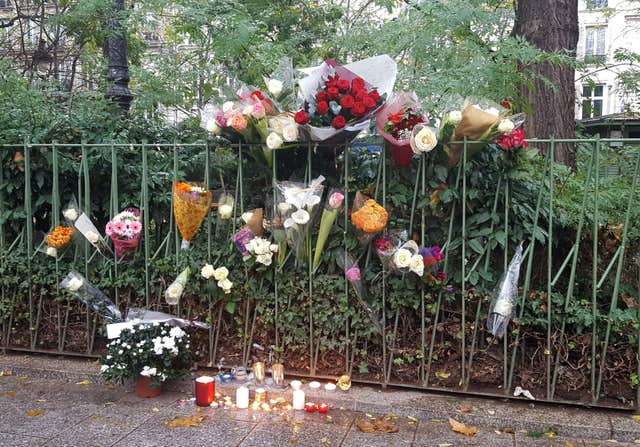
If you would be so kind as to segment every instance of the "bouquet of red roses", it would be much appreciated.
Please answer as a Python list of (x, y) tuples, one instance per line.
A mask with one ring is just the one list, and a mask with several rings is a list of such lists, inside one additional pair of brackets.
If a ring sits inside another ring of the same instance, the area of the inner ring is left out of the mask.
[(395, 62), (387, 56), (378, 56), (340, 67), (335, 61), (327, 60), (321, 66), (311, 70), (307, 77), (299, 81), (300, 90), (299, 94), (303, 102), (303, 107), (295, 114), (295, 121), (301, 125), (305, 125), (312, 141), (324, 141), (343, 131), (355, 132), (354, 136), (368, 126), (368, 120), (381, 107), (392, 90), (395, 82), (396, 70)]

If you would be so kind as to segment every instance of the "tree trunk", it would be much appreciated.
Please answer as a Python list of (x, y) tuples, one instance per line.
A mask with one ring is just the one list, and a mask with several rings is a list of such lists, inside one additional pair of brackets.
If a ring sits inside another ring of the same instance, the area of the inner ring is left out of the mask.
[[(552, 83), (553, 87), (547, 86), (541, 79), (535, 80), (531, 86), (521, 86), (520, 91), (531, 109), (525, 124), (525, 131), (530, 138), (575, 138), (575, 71), (572, 66), (543, 63), (528, 67), (536, 74)], [(516, 4), (516, 15), (513, 34), (524, 37), (531, 45), (546, 51), (565, 51), (574, 56), (576, 52), (579, 32), (578, 17), (578, 0), (518, 0)], [(575, 165), (575, 149), (573, 144), (556, 144), (554, 154), (556, 161), (572, 167)]]

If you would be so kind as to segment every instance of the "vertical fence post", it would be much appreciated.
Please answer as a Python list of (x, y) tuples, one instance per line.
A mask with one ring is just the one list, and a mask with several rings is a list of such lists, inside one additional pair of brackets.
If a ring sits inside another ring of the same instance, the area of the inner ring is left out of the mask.
[[(52, 221), (51, 223), (53, 228), (59, 225), (60, 221), (60, 204), (59, 181), (58, 146), (54, 140), (52, 144)], [(58, 351), (62, 350), (61, 344), (62, 338), (62, 321), (59, 284), (60, 280), (59, 263), (58, 255), (56, 253), (55, 260), (55, 295), (57, 303), (56, 307), (56, 311), (58, 326)]]
[(32, 263), (33, 241), (33, 220), (31, 182), (31, 145), (26, 138), (23, 144), (24, 160), (24, 177), (25, 181), (24, 198), (25, 219), (26, 227), (26, 253), (28, 280), (27, 282), (28, 290), (29, 314), (29, 324), (30, 344), (32, 349), (34, 349), (36, 340), (34, 330), (35, 328), (33, 319), (34, 309), (32, 285)]
[(594, 191), (592, 198), (594, 205), (592, 235), (592, 300), (591, 304), (592, 316), (592, 332), (591, 363), (591, 388), (592, 400), (595, 404), (598, 398), (596, 390), (596, 378), (597, 356), (598, 341), (597, 320), (598, 316), (597, 301), (598, 289), (597, 291), (598, 277), (598, 231), (599, 209), (599, 176), (600, 172), (599, 161), (600, 142), (598, 137), (596, 138), (594, 152), (595, 152)]
[(143, 210), (142, 214), (143, 220), (144, 242), (145, 287), (145, 304), (147, 309), (149, 309), (150, 301), (150, 289), (149, 285), (150, 277), (149, 271), (150, 249), (149, 231), (150, 215), (148, 189), (148, 148), (145, 140), (142, 143), (142, 200)]
[(553, 218), (554, 184), (555, 180), (553, 167), (555, 151), (555, 140), (551, 137), (549, 152), (550, 163), (551, 165), (549, 183), (549, 199), (548, 222), (547, 266), (547, 339), (546, 348), (544, 352), (545, 356), (546, 370), (546, 396), (549, 400), (551, 393), (551, 369), (552, 347), (552, 308), (553, 304), (552, 293), (553, 250)]
[[(118, 167), (116, 147), (112, 141), (110, 149), (111, 153), (111, 178), (110, 201), (110, 220), (119, 212), (118, 183)], [(114, 246), (114, 253), (113, 251), (114, 259), (113, 267), (114, 277), (114, 295), (116, 308), (119, 306), (119, 289), (117, 285), (118, 271), (118, 264), (117, 253)]]
[[(88, 153), (88, 149), (84, 138), (81, 143), (82, 164), (81, 167), (84, 191), (83, 190), (84, 211), (90, 219), (91, 215), (90, 184)], [(87, 353), (91, 353), (92, 349), (92, 336), (91, 313), (90, 307), (87, 304), (86, 309), (86, 321)], [(85, 278), (88, 279), (89, 273), (89, 255), (90, 247), (89, 243), (85, 238), (84, 243), (84, 270)]]
[(466, 192), (467, 178), (466, 174), (467, 164), (467, 139), (465, 136), (463, 143), (462, 174), (462, 214), (461, 257), (461, 344), (461, 382), (465, 384), (466, 348), (466, 267), (466, 240), (467, 236), (466, 227)]

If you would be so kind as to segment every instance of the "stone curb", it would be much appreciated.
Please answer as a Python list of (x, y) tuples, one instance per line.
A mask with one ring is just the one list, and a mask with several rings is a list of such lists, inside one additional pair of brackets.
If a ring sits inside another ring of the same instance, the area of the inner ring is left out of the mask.
[[(496, 429), (509, 428), (518, 431), (543, 432), (550, 429), (559, 436), (573, 437), (577, 436), (600, 440), (634, 441), (640, 440), (640, 422), (631, 418), (629, 412), (574, 408), (543, 404), (527, 401), (519, 402), (471, 397), (460, 397), (454, 398), (431, 393), (416, 391), (381, 390), (373, 387), (355, 386), (348, 392), (304, 389), (313, 399), (327, 403), (336, 408), (367, 413), (392, 413), (399, 416), (408, 416), (423, 420), (446, 420), (450, 417), (467, 424)], [(78, 382), (87, 379), (95, 383), (104, 383), (99, 373), (99, 366), (95, 361), (28, 355), (0, 355), (0, 370), (11, 370), (14, 375)], [(192, 381), (199, 373), (194, 371), (189, 378), (169, 383), (168, 389), (191, 394), (193, 389)], [(217, 392), (233, 396), (235, 386), (217, 383)], [(272, 397), (284, 396), (290, 398), (291, 391), (269, 391)], [(469, 407), (470, 412), (460, 412), (460, 406)]]

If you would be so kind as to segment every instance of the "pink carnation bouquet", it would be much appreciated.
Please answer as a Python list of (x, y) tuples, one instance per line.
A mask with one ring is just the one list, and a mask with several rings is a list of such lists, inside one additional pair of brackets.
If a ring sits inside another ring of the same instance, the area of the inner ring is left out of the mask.
[(107, 224), (105, 230), (106, 234), (111, 238), (118, 258), (125, 260), (132, 258), (138, 245), (140, 238), (142, 229), (142, 225), (140, 217), (140, 211), (135, 208), (128, 208), (113, 217)]

